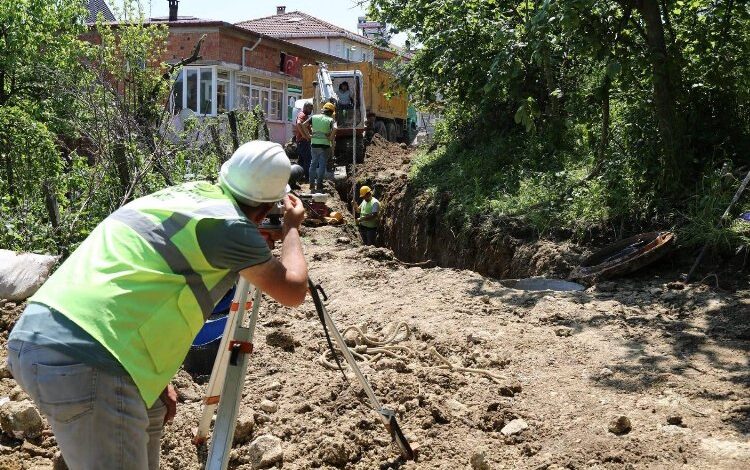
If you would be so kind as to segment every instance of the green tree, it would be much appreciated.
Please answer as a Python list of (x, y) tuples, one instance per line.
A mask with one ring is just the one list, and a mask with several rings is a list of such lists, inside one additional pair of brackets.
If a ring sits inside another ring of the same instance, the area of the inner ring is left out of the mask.
[(0, 106), (16, 104), (30, 99), (39, 104), (55, 98), (56, 82), (59, 75), (79, 65), (80, 54), (83, 45), (78, 37), (84, 32), (85, 7), (82, 1), (59, 0), (55, 1), (43, 0), (1, 0), (0, 5)]
[[(465, 109), (464, 128), (455, 134), (471, 140), (477, 135), (486, 135), (486, 127), (512, 132), (514, 124), (546, 136), (556, 147), (564, 144), (574, 123), (600, 127), (597, 140), (600, 159), (612, 151), (611, 112), (618, 112), (618, 120), (627, 117), (632, 139), (649, 143), (652, 147), (646, 155), (658, 186), (679, 193), (703, 165), (712, 164), (712, 156), (701, 153), (705, 146), (697, 137), (718, 141), (717, 134), (724, 137), (722, 146), (730, 154), (747, 147), (747, 110), (748, 42), (750, 7), (747, 2), (614, 0), (528, 1), (477, 0), (373, 0), (371, 6), (374, 16), (412, 34), (420, 48), (413, 59), (400, 68), (403, 80), (417, 100)], [(724, 129), (711, 128), (713, 138), (705, 134), (706, 120), (717, 117), (707, 102), (732, 102)], [(482, 125), (492, 116), (492, 126)], [(637, 150), (625, 145), (626, 153)]]

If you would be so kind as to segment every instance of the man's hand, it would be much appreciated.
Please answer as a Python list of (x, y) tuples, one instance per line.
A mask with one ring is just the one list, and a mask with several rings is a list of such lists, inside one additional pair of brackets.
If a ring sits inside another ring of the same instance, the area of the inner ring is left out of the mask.
[(176, 391), (170, 383), (164, 390), (159, 397), (161, 401), (166, 405), (167, 411), (164, 420), (165, 426), (167, 423), (172, 421), (176, 414), (177, 406), (177, 395)]
[(288, 194), (283, 199), (284, 208), (283, 221), (283, 227), (284, 235), (290, 228), (299, 228), (305, 218), (305, 211), (301, 200), (294, 195)]

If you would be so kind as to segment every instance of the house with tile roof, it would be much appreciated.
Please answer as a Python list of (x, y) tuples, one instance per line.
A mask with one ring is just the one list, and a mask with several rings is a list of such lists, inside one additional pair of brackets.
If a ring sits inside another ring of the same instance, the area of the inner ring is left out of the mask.
[(115, 18), (110, 8), (105, 0), (88, 0), (86, 5), (88, 11), (86, 20), (87, 24), (95, 23), (97, 19), (98, 14), (101, 13), (105, 21), (114, 21)]
[[(260, 106), (266, 115), (271, 140), (282, 144), (292, 137), (294, 120), (293, 111), (295, 102), (302, 97), (302, 66), (319, 62), (342, 62), (339, 57), (260, 32), (256, 32), (224, 21), (178, 15), (177, 1), (170, 1), (170, 16), (146, 19), (146, 24), (165, 25), (168, 29), (167, 43), (163, 55), (155, 59), (160, 62), (175, 63), (190, 55), (199, 39), (205, 34), (205, 39), (200, 51), (201, 59), (183, 68), (176, 77), (171, 106), (178, 129), (186, 116), (214, 116), (230, 110), (250, 110)], [(89, 0), (89, 11), (92, 18), (92, 7), (107, 5), (103, 0)], [(111, 20), (108, 24), (118, 26), (110, 11)], [(91, 42), (96, 42), (96, 37), (90, 37)]]
[(339, 62), (345, 61), (360, 62), (370, 62), (380, 66), (385, 62), (395, 57), (399, 52), (394, 49), (381, 46), (371, 39), (300, 11), (285, 12), (285, 7), (279, 6), (276, 15), (235, 23), (237, 26), (250, 31), (271, 36), (337, 57)]

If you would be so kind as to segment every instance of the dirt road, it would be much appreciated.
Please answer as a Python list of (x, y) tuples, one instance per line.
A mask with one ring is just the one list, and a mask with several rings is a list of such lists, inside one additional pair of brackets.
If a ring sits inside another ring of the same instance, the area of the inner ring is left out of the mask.
[[(392, 351), (361, 365), (384, 403), (397, 411), (402, 428), (419, 450), (418, 462), (403, 462), (356, 383), (345, 384), (339, 372), (324, 368), (318, 360), (327, 348), (311, 300), (298, 309), (287, 309), (269, 301), (264, 303), (241, 405), (243, 435), (233, 451), (230, 468), (251, 469), (251, 440), (263, 435), (280, 437), (284, 469), (331, 468), (363, 469), (633, 468), (741, 468), (750, 466), (750, 366), (750, 291), (721, 292), (702, 285), (685, 286), (651, 274), (568, 293), (519, 291), (473, 272), (450, 269), (410, 267), (394, 259), (388, 250), (359, 247), (350, 229), (338, 227), (305, 228), (303, 235), (311, 276), (323, 285), (330, 298), (326, 305), (340, 328), (359, 325), (371, 337), (385, 339), (399, 325)], [(182, 399), (176, 420), (166, 430), (162, 445), (162, 469), (201, 469), (206, 454), (189, 443), (200, 409), (201, 387), (182, 371), (176, 381)], [(55, 451), (54, 440), (48, 434), (25, 442), (5, 436), (0, 441), (0, 469), (51, 468)], [(0, 394), (16, 402), (24, 397), (6, 371), (1, 371)], [(20, 306), (1, 302), (0, 326), (7, 331), (20, 311)], [(455, 366), (488, 371), (495, 377), (447, 368), (432, 348)], [(618, 430), (610, 423), (623, 415)]]

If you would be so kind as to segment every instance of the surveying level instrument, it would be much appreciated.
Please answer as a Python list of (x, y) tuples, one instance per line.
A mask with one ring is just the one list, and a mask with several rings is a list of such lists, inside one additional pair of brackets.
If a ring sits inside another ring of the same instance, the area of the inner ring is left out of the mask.
[[(222, 470), (227, 468), (234, 435), (239, 406), (249, 355), (253, 350), (254, 332), (257, 322), (262, 292), (240, 276), (225, 326), (219, 349), (212, 370), (207, 391), (203, 399), (203, 409), (196, 434), (193, 440), (194, 445), (202, 445), (207, 441), (213, 415), (218, 409), (205, 470)], [(343, 338), (325, 309), (321, 295), (327, 301), (327, 296), (320, 285), (315, 285), (308, 277), (308, 287), (325, 332), (329, 348), (333, 351), (333, 347), (329, 332), (366, 393), (373, 408), (400, 449), (404, 459), (415, 460), (415, 454), (400, 428), (394, 412), (381, 406), (370, 385), (357, 365)], [(343, 375), (344, 371), (334, 351), (334, 357)]]

